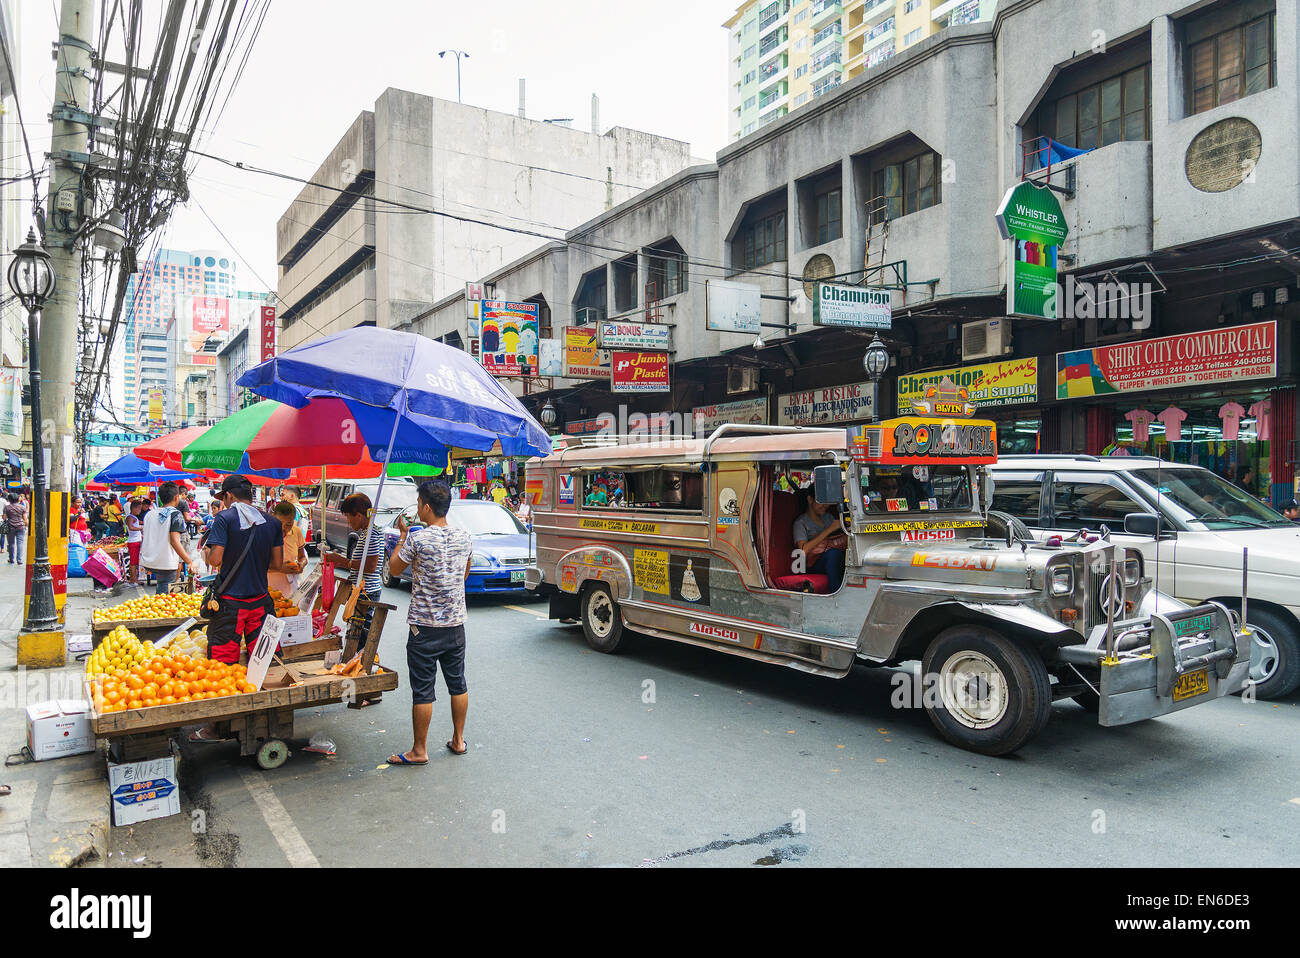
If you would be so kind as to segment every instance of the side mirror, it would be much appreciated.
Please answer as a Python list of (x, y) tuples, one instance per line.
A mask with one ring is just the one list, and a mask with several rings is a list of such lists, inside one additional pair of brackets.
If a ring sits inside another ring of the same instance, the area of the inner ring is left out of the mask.
[(840, 504), (844, 499), (844, 492), (841, 468), (838, 464), (815, 466), (814, 473), (814, 488), (816, 501), (821, 504)]
[(1158, 515), (1143, 513), (1132, 513), (1126, 515), (1124, 519), (1124, 533), (1131, 535), (1153, 538), (1158, 538), (1161, 530), (1161, 521)]

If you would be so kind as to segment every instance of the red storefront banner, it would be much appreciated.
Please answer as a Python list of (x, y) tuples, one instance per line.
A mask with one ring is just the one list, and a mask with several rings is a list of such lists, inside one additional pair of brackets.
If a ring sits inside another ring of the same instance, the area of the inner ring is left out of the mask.
[(1187, 385), (1200, 385), (1259, 378), (1275, 378), (1277, 373), (1277, 323), (1266, 322), (1061, 353), (1057, 355), (1057, 399), (1076, 398)]
[(612, 351), (611, 356), (611, 391), (615, 393), (632, 392), (670, 392), (669, 367), (669, 354), (662, 352), (636, 352)]
[(260, 309), (261, 331), (261, 362), (276, 356), (276, 309), (272, 306), (265, 306)]

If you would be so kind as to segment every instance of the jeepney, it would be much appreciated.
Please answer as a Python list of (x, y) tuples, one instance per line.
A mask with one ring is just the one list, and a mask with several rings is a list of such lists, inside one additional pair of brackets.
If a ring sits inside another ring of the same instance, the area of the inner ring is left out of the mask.
[[(838, 679), (858, 664), (885, 666), (921, 661), (921, 704), (944, 739), (985, 755), (1009, 753), (1023, 745), (1047, 723), (1053, 701), (1069, 697), (1095, 710), (1103, 727), (1128, 724), (1194, 706), (1238, 690), (1247, 678), (1250, 643), (1235, 614), (1216, 602), (1190, 608), (1153, 590), (1139, 553), (1110, 544), (1108, 531), (1040, 542), (1016, 533), (1009, 518), (987, 514), (993, 488), (984, 467), (996, 462), (996, 425), (976, 418), (964, 395), (932, 392), (910, 416), (853, 429), (721, 425), (709, 437), (625, 444), (600, 437), (560, 440), (550, 456), (528, 462), (528, 492), (534, 503), (535, 562), (526, 572), (527, 588), (549, 595), (551, 618), (578, 618), (591, 648), (616, 653), (631, 630)], [(811, 501), (837, 506), (845, 544), (843, 578), (838, 590), (795, 545), (792, 527)]]

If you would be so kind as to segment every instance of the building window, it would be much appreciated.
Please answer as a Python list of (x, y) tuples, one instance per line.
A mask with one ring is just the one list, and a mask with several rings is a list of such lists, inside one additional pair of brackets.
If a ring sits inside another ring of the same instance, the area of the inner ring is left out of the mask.
[(904, 9), (904, 13), (910, 13), (917, 9), (921, 6), (921, 0), (905, 0)]
[(938, 204), (941, 200), (940, 180), (941, 160), (938, 154), (931, 150), (898, 163), (890, 164), (874, 172), (873, 178), (874, 196), (886, 198), (889, 219), (894, 219)]
[(794, 75), (795, 79), (801, 78), (807, 74), (809, 69), (809, 64), (805, 63), (796, 68)]
[(685, 291), (688, 287), (688, 273), (687, 258), (683, 249), (675, 240), (669, 239), (645, 250), (648, 263), (648, 281), (653, 284), (656, 298), (665, 299)]
[(751, 70), (744, 75), (742, 83), (747, 84), (754, 82), (757, 76), (757, 70)]
[(756, 45), (751, 45), (745, 49), (743, 56), (744, 60), (752, 57), (756, 54), (757, 50)]
[(796, 107), (800, 106), (808, 100), (809, 94), (805, 92), (797, 95), (794, 101), (794, 106)]
[(809, 11), (805, 9), (797, 12), (793, 20), (793, 24), (798, 25), (808, 18)]
[(754, 131), (756, 124), (753, 122), (746, 124), (743, 130), (742, 135), (748, 135)]
[(908, 46), (921, 39), (922, 29), (919, 27), (905, 34), (904, 39), (904, 47)]
[(1150, 119), (1149, 63), (1058, 99), (1040, 112), (1039, 131), (1067, 146), (1089, 150), (1123, 140), (1143, 140), (1149, 137)]
[(785, 214), (783, 210), (755, 220), (741, 227), (737, 240), (737, 248), (741, 252), (740, 263), (742, 269), (751, 270), (775, 262), (780, 262), (786, 260), (786, 231)]
[(1242, 25), (1236, 26), (1188, 46), (1187, 58), (1190, 114), (1198, 114), (1276, 85), (1276, 51), (1274, 31), (1274, 15), (1270, 13)]
[(748, 110), (754, 107), (757, 101), (757, 96), (752, 96), (747, 99), (743, 105), (743, 110)]
[(841, 238), (841, 191), (838, 187), (816, 195), (816, 214), (817, 246)]

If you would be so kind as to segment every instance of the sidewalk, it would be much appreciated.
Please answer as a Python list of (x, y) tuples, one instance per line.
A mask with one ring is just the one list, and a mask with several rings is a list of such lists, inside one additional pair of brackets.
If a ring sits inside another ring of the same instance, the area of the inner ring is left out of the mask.
[[(104, 866), (110, 817), (105, 754), (102, 749), (91, 753), (2, 768), (0, 782), (12, 786), (12, 794), (0, 798), (0, 868)], [(70, 653), (65, 669), (20, 670), (16, 663), (16, 635), (22, 623), (24, 568), (0, 563), (0, 750), (16, 762), (26, 743), (26, 706), (55, 697), (69, 697), (67, 690), (79, 688), (84, 666)], [(103, 602), (95, 597), (91, 579), (70, 579), (65, 615), (67, 636), (90, 633), (90, 610)]]

